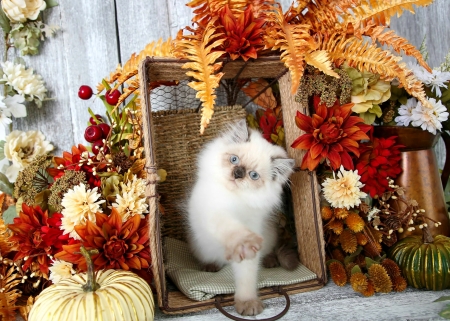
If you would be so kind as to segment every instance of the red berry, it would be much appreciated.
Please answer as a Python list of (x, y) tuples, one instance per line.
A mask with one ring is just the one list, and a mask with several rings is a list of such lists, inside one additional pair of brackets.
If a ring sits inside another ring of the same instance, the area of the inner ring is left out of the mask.
[[(94, 118), (92, 117), (90, 117), (89, 121), (92, 125), (96, 125), (98, 124)], [(101, 115), (95, 114), (95, 116), (100, 123), (104, 120), (103, 119)]]
[(103, 154), (107, 154), (109, 151), (109, 150), (105, 145), (103, 141), (103, 140), (100, 139), (92, 143), (92, 152), (96, 155), (98, 154), (101, 148), (103, 148)]
[(113, 90), (111, 93), (111, 90), (108, 90), (105, 95), (106, 102), (110, 105), (116, 105), (118, 101), (121, 94), (119, 90)]
[(91, 87), (86, 85), (81, 85), (83, 86), (80, 86), (78, 93), (79, 98), (84, 99), (82, 100), (87, 100), (91, 98), (93, 94), (93, 91)]
[(102, 138), (103, 134), (102, 128), (97, 125), (91, 125), (86, 128), (84, 135), (85, 140), (92, 143)]
[(108, 124), (104, 123), (101, 123), (97, 125), (101, 128), (101, 129), (103, 133), (103, 138), (107, 138), (110, 132), (110, 126)]

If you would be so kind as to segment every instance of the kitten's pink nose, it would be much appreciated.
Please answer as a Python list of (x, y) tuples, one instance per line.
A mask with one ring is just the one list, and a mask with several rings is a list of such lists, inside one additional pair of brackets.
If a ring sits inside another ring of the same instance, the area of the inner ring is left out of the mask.
[(236, 166), (233, 170), (233, 174), (235, 179), (242, 178), (244, 178), (245, 177), (246, 171), (244, 167), (240, 166)]

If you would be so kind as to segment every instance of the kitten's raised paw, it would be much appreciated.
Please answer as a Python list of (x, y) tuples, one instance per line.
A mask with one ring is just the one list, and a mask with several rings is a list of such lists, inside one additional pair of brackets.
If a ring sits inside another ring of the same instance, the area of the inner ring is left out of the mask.
[(245, 301), (236, 300), (235, 304), (235, 308), (238, 313), (244, 316), (253, 316), (259, 314), (263, 311), (264, 307), (262, 301), (258, 298), (254, 299)]
[(209, 272), (218, 272), (221, 268), (218, 264), (214, 263), (210, 263), (208, 264), (204, 264), (202, 267), (202, 271)]
[(243, 236), (240, 236), (234, 244), (230, 246), (226, 249), (226, 256), (227, 260), (235, 261), (236, 262), (240, 262), (245, 259), (251, 259), (255, 257), (257, 253), (261, 248), (263, 240), (264, 239), (251, 231)]

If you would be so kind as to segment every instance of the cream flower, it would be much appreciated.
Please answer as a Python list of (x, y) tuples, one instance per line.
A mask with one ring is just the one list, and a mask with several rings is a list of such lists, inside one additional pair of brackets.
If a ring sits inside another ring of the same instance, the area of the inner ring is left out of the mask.
[(15, 130), (7, 136), (4, 148), (5, 157), (13, 164), (7, 168), (5, 174), (11, 183), (15, 181), (19, 172), (32, 162), (37, 156), (44, 155), (51, 151), (55, 147), (45, 140), (45, 136), (39, 131), (30, 131), (24, 132)]
[(440, 87), (448, 88), (446, 84), (450, 79), (450, 72), (442, 71), (438, 69), (432, 69), (432, 73), (428, 72), (425, 68), (416, 63), (410, 63), (409, 66), (413, 72), (416, 77), (427, 86), (431, 86), (433, 91), (435, 92), (437, 97), (441, 97), (442, 93)]
[(349, 209), (360, 204), (361, 202), (361, 198), (364, 198), (368, 195), (360, 190), (365, 185), (360, 182), (360, 177), (357, 170), (355, 171), (350, 170), (346, 171), (341, 164), (337, 179), (333, 172), (333, 178), (327, 178), (322, 184), (325, 199), (335, 208), (344, 208)]
[(61, 229), (65, 232), (62, 234), (68, 234), (75, 239), (81, 239), (74, 229), (75, 225), (85, 225), (87, 218), (94, 223), (96, 220), (95, 213), (102, 212), (100, 205), (106, 201), (104, 200), (98, 200), (102, 194), (97, 193), (98, 188), (96, 187), (91, 190), (86, 188), (86, 184), (80, 183), (80, 184), (69, 190), (65, 193), (61, 201), (61, 205), (65, 208), (61, 212), (63, 215)]
[(3, 77), (1, 81), (12, 87), (18, 94), (23, 96), (29, 101), (36, 100), (36, 99), (42, 102), (46, 97), (47, 90), (44, 85), (44, 83), (41, 76), (32, 72), (34, 72), (32, 68), (26, 69), (25, 65), (19, 64), (15, 64), (9, 61), (5, 62), (1, 64), (3, 71)]
[(3, 10), (9, 19), (13, 22), (24, 22), (28, 19), (29, 20), (36, 20), (40, 12), (46, 8), (46, 2), (43, 0), (2, 0), (1, 5)]
[(148, 206), (147, 201), (145, 195), (145, 180), (138, 178), (134, 175), (131, 181), (130, 179), (126, 184), (120, 183), (121, 188), (121, 192), (116, 195), (116, 202), (111, 205), (116, 208), (122, 217), (122, 221), (126, 221), (131, 217), (137, 214), (140, 215), (148, 212)]
[(425, 107), (419, 102), (416, 107), (416, 108), (412, 110), (412, 114), (411, 118), (412, 122), (412, 126), (417, 127), (421, 127), (423, 130), (427, 130), (435, 135), (437, 131), (442, 129), (442, 123), (448, 119), (449, 114), (446, 107), (440, 101), (436, 101), (433, 97), (428, 99), (433, 108), (429, 108)]
[(400, 126), (409, 126), (409, 125), (412, 120), (411, 118), (413, 114), (413, 110), (416, 108), (418, 101), (414, 98), (410, 98), (409, 100), (408, 98), (406, 105), (401, 105), (399, 109), (398, 110), (399, 115), (395, 119), (396, 124)]
[(74, 269), (73, 268), (73, 264), (65, 261), (55, 260), (49, 268), (50, 273), (49, 277), (50, 281), (54, 284), (59, 283), (62, 279), (66, 279), (72, 277), (75, 273)]

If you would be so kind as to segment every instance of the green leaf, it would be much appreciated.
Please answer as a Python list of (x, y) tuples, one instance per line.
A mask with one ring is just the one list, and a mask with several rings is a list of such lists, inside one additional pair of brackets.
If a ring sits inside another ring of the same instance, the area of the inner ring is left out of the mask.
[(126, 143), (123, 150), (124, 154), (128, 157), (130, 157), (130, 150), (129, 145), (130, 144)]
[(3, 30), (5, 34), (8, 34), (10, 32), (11, 28), (10, 20), (8, 18), (4, 12), (1, 6), (0, 7), (0, 26)]
[(102, 79), (102, 83), (106, 90), (110, 90), (111, 88), (107, 81), (104, 79)]
[(4, 149), (5, 141), (0, 141), (0, 161), (4, 159), (5, 158)]
[(377, 264), (379, 263), (375, 261), (368, 257), (365, 257), (366, 265), (367, 269), (371, 267), (373, 264)]
[(45, 0), (46, 4), (46, 9), (54, 7), (60, 5), (54, 0)]
[(450, 319), (450, 305), (448, 306), (439, 313), (440, 316), (446, 319)]
[(14, 186), (8, 179), (5, 174), (4, 174), (0, 172), (0, 191), (1, 191), (7, 194), (11, 195), (13, 194)]
[(360, 254), (363, 248), (362, 246), (358, 246), (357, 250), (350, 255), (345, 257), (344, 262), (345, 266), (346, 265), (349, 263), (353, 262), (356, 257)]
[(356, 273), (362, 273), (362, 272), (361, 268), (357, 265), (353, 267), (351, 271), (351, 275), (355, 274)]
[(439, 298), (432, 302), (438, 302), (450, 300), (450, 296), (443, 296)]
[(13, 223), (13, 219), (18, 216), (16, 212), (16, 207), (14, 204), (13, 206), (9, 206), (7, 210), (3, 212), (2, 217), (6, 225), (7, 224), (11, 224)]

